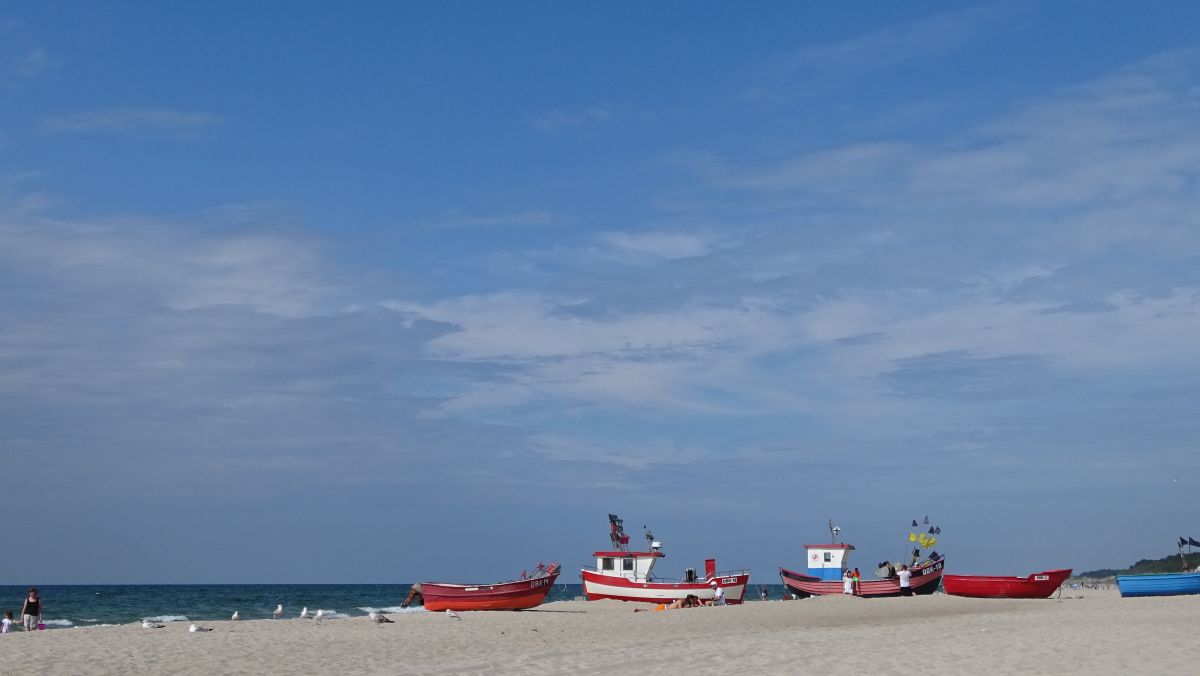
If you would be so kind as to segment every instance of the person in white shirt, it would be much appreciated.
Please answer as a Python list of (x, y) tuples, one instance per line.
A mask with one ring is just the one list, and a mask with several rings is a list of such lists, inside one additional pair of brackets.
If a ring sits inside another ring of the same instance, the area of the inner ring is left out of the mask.
[(896, 572), (899, 580), (899, 584), (901, 596), (912, 596), (911, 581), (911, 573), (908, 569), (908, 565), (902, 565), (900, 570)]
[(843, 594), (848, 595), (853, 595), (853, 578), (851, 573), (848, 569), (843, 572)]
[(714, 579), (709, 585), (713, 587), (714, 593), (712, 605), (717, 606), (725, 605), (725, 600), (723, 590)]

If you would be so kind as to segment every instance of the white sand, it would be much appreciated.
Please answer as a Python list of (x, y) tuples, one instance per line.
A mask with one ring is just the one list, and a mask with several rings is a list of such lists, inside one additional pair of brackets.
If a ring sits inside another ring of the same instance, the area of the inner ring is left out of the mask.
[(837, 596), (799, 601), (752, 603), (741, 606), (633, 613), (634, 604), (615, 602), (558, 602), (529, 612), (464, 612), (458, 621), (439, 613), (397, 614), (394, 624), (377, 626), (365, 617), (319, 623), (295, 619), (205, 623), (213, 632), (189, 634), (185, 622), (154, 630), (135, 625), (70, 629), (0, 636), (0, 673), (79, 674), (259, 674), (278, 673), (369, 674), (579, 673), (700, 674), (755, 673), (882, 674), (1106, 674), (1197, 673), (1195, 634), (1200, 612), (1200, 596), (1121, 600), (1116, 591), (1071, 591), (1061, 600), (979, 600), (943, 596), (867, 600)]

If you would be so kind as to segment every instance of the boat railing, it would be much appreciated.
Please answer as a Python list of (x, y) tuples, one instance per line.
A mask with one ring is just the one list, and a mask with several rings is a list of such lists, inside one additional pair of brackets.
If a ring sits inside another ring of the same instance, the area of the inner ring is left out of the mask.
[[(707, 583), (708, 578), (698, 575), (693, 581), (688, 581), (682, 578), (671, 577), (656, 575), (652, 575), (644, 581), (649, 582), (679, 583), (682, 584)], [(593, 566), (581, 566), (582, 570), (599, 574), (621, 577), (628, 579), (638, 579), (629, 575), (624, 575), (621, 573), (632, 573), (632, 571), (602, 570)], [(749, 575), (749, 569), (744, 567), (739, 569), (718, 572), (714, 574), (714, 579), (726, 577), (734, 577), (744, 575)]]

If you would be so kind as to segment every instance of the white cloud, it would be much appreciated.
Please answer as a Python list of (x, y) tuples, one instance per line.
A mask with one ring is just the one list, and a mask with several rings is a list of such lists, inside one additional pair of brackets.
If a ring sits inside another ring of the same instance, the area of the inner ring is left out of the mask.
[(575, 109), (553, 109), (541, 112), (531, 119), (532, 124), (541, 131), (548, 132), (557, 132), (566, 129), (607, 124), (627, 116), (627, 112), (624, 107), (606, 104)]
[(678, 232), (643, 231), (641, 232), (613, 232), (603, 233), (600, 237), (603, 242), (619, 251), (637, 256), (671, 260), (698, 257), (706, 255), (712, 251), (714, 236), (710, 234), (701, 234)]
[(175, 133), (192, 132), (215, 125), (219, 120), (217, 116), (207, 112), (152, 108), (112, 108), (69, 114), (45, 116), (39, 120), (38, 126), (42, 131), (69, 133), (104, 132), (142, 132)]
[(565, 220), (546, 210), (526, 210), (517, 212), (481, 215), (477, 214), (466, 214), (455, 212), (448, 212), (432, 220), (420, 222), (417, 226), (433, 229), (504, 228), (539, 227), (552, 226)]

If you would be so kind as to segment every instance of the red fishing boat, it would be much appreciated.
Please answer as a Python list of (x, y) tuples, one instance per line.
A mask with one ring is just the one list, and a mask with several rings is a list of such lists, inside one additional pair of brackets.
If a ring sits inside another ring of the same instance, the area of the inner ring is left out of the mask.
[(655, 562), (664, 556), (660, 545), (649, 532), (645, 533), (650, 551), (638, 552), (629, 551), (629, 536), (623, 532), (623, 520), (610, 513), (610, 538), (614, 546), (614, 550), (593, 552), (597, 562), (595, 568), (581, 569), (582, 586), (587, 600), (609, 599), (653, 603), (668, 603), (693, 595), (705, 602), (716, 601), (719, 589), (721, 598), (717, 603), (738, 604), (743, 602), (749, 574), (746, 569), (728, 572), (717, 572), (715, 559), (706, 559), (704, 576), (700, 577), (694, 569), (686, 569), (682, 579), (674, 580), (653, 576)]
[(518, 610), (532, 608), (542, 604), (553, 586), (560, 572), (560, 565), (555, 562), (548, 565), (539, 564), (533, 575), (525, 576), (517, 580), (487, 584), (456, 584), (433, 582), (421, 583), (425, 609), (432, 611), (453, 610), (457, 611), (480, 610)]
[(943, 586), (946, 594), (966, 597), (987, 598), (1047, 598), (1056, 591), (1071, 574), (1072, 569), (1055, 569), (1032, 574), (1026, 577), (1001, 576), (953, 575), (948, 574), (943, 576)]
[[(879, 565), (875, 580), (863, 580), (848, 586), (845, 581), (849, 552), (856, 550), (853, 545), (836, 542), (840, 530), (830, 522), (829, 526), (833, 542), (829, 544), (815, 544), (805, 545), (808, 568), (805, 574), (780, 567), (781, 580), (788, 592), (799, 598), (814, 596), (848, 593), (867, 598), (901, 596), (900, 577), (897, 572), (903, 566), (886, 562)], [(906, 566), (909, 573), (909, 585), (913, 595), (930, 594), (937, 590), (944, 568), (944, 557), (931, 550), (927, 559), (919, 562), (920, 547), (913, 551), (911, 563)], [(910, 534), (910, 541), (932, 546), (937, 540)]]

